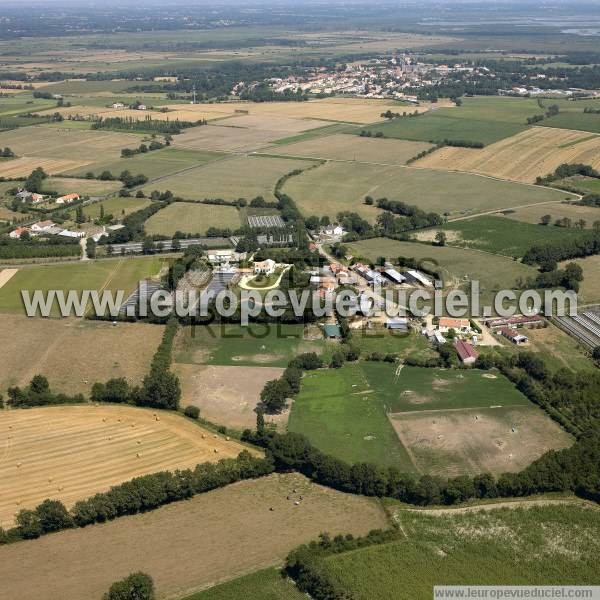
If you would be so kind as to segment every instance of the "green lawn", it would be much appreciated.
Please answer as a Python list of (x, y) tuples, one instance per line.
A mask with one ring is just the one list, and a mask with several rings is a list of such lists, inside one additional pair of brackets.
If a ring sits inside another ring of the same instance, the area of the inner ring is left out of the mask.
[(145, 231), (149, 234), (157, 234), (171, 236), (178, 232), (204, 235), (209, 227), (224, 228), (234, 230), (239, 229), (241, 224), (239, 211), (233, 206), (212, 205), (186, 202), (176, 202), (157, 212), (145, 222)]
[(43, 181), (43, 191), (55, 191), (60, 194), (77, 193), (81, 196), (102, 196), (117, 192), (122, 186), (121, 181), (105, 181), (90, 179), (85, 179), (66, 177), (49, 177)]
[(125, 198), (119, 197), (109, 198), (109, 199), (87, 205), (83, 207), (84, 215), (89, 216), (93, 219), (99, 218), (101, 209), (103, 206), (105, 217), (112, 214), (115, 219), (120, 219), (129, 214), (150, 205), (151, 201), (146, 198), (137, 198), (133, 197)]
[(526, 119), (540, 111), (536, 101), (532, 99), (525, 99), (501, 97), (477, 97), (475, 98), (464, 98), (462, 106), (453, 108), (441, 108), (417, 117), (398, 118), (383, 124), (364, 127), (373, 133), (382, 132), (385, 136), (410, 140), (438, 142), (447, 139), (475, 141), (487, 145), (518, 133), (526, 128)]
[[(289, 431), (305, 434), (315, 446), (324, 452), (335, 456), (350, 463), (365, 461), (387, 466), (394, 465), (409, 473), (414, 469), (406, 451), (399, 440), (388, 418), (380, 395), (372, 388), (365, 368), (360, 364), (345, 364), (342, 368), (306, 373), (302, 380), (301, 392), (294, 401), (288, 424)], [(393, 373), (397, 366), (386, 364), (387, 370)]]
[[(142, 258), (113, 259), (22, 267), (0, 291), (0, 312), (17, 313), (24, 313), (21, 290), (29, 290), (31, 294), (35, 290), (46, 292), (50, 290), (78, 291), (87, 290), (123, 290), (126, 295), (134, 289), (140, 279), (156, 276), (165, 260), (158, 257), (140, 257)], [(52, 314), (58, 314), (58, 310), (54, 309)]]
[(359, 347), (363, 356), (376, 352), (384, 354), (389, 353), (398, 354), (401, 358), (421, 356), (428, 356), (432, 353), (430, 345), (425, 337), (412, 330), (408, 333), (400, 332), (383, 328), (375, 329), (360, 329), (352, 331), (352, 344)]
[(203, 165), (222, 157), (223, 155), (215, 152), (197, 151), (173, 148), (166, 148), (162, 150), (158, 150), (125, 158), (94, 164), (92, 168), (84, 167), (76, 170), (72, 173), (83, 174), (91, 170), (96, 176), (106, 170), (118, 177), (122, 171), (128, 170), (133, 174), (143, 174), (151, 179), (171, 174), (191, 167)]
[(434, 585), (598, 585), (596, 558), (600, 549), (600, 512), (575, 506), (542, 506), (526, 509), (507, 509), (435, 516), (424, 511), (414, 512), (399, 510), (396, 514), (406, 538), (393, 542), (326, 557), (323, 563), (324, 571), (356, 600), (431, 600)]
[(474, 250), (449, 247), (451, 246), (439, 247), (423, 243), (401, 242), (384, 238), (373, 239), (349, 244), (350, 253), (358, 257), (364, 257), (371, 261), (376, 261), (378, 257), (383, 256), (395, 263), (397, 257), (414, 258), (422, 262), (424, 266), (438, 270), (445, 283), (459, 283), (470, 279), (479, 281), (483, 298), (488, 298), (493, 291), (513, 288), (517, 278), (535, 277), (537, 270), (507, 257), (480, 252)]
[(300, 325), (270, 324), (252, 324), (247, 327), (232, 324), (223, 326), (217, 325), (182, 328), (177, 338), (174, 361), (179, 363), (221, 365), (285, 367), (295, 355), (306, 352), (322, 353), (326, 343), (322, 340), (303, 340), (304, 327)]
[[(447, 243), (452, 246), (484, 250), (488, 252), (510, 256), (522, 257), (531, 246), (535, 244), (580, 237), (581, 230), (573, 228), (567, 228), (527, 223), (497, 216), (482, 216), (476, 218), (452, 222), (435, 229), (445, 231), (449, 238)], [(547, 212), (552, 213), (551, 208), (547, 208)], [(600, 210), (598, 215), (600, 220)]]
[(583, 113), (583, 107), (580, 112), (562, 112), (555, 116), (544, 120), (537, 124), (541, 126), (558, 128), (575, 130), (588, 131), (594, 133), (600, 133), (600, 114), (589, 114)]
[(478, 175), (421, 168), (408, 168), (394, 165), (360, 164), (349, 162), (330, 162), (288, 179), (282, 190), (293, 198), (304, 215), (327, 215), (333, 220), (340, 211), (355, 211), (373, 223), (380, 211), (376, 207), (364, 205), (364, 197), (369, 195), (375, 198), (385, 197), (392, 200), (401, 200), (427, 211), (456, 216), (549, 201), (562, 201), (566, 192), (512, 182), (496, 180)]
[(500, 405), (505, 406), (517, 406), (530, 405), (529, 401), (518, 391), (510, 381), (498, 374), (495, 379), (485, 378), (486, 372), (474, 369), (464, 370), (433, 369), (405, 366), (398, 375), (386, 363), (364, 363), (363, 368), (370, 386), (377, 394), (386, 407), (386, 411), (394, 413), (410, 411), (439, 410), (462, 408), (483, 408)]
[(297, 589), (292, 581), (283, 578), (279, 570), (274, 568), (269, 568), (219, 585), (188, 597), (183, 600), (238, 600), (242, 598), (246, 600), (306, 600), (306, 596)]

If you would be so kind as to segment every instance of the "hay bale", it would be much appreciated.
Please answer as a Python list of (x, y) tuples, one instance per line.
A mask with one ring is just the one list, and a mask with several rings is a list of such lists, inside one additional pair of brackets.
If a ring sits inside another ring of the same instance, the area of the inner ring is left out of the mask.
[(213, 451), (214, 453), (218, 453), (219, 452), (217, 448), (214, 448)]
[(138, 452), (136, 455), (136, 456), (138, 459), (141, 458), (142, 455), (140, 455), (142, 454)]
[(16, 465), (17, 468), (20, 468), (22, 464), (21, 462), (17, 462)]

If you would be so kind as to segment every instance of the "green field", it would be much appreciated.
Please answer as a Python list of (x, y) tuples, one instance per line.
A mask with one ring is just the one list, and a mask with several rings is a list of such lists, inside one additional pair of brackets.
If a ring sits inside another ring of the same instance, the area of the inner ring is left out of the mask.
[(202, 165), (221, 158), (222, 154), (212, 152), (196, 151), (172, 148), (167, 148), (137, 155), (129, 158), (122, 158), (93, 165), (93, 168), (82, 168), (74, 170), (71, 174), (84, 174), (91, 170), (96, 176), (108, 169), (114, 176), (118, 176), (122, 171), (127, 170), (134, 174), (143, 174), (151, 179), (168, 175), (196, 166)]
[(463, 513), (436, 515), (423, 511), (398, 510), (396, 514), (405, 537), (394, 542), (373, 546), (325, 558), (323, 565), (326, 573), (356, 600), (431, 600), (434, 585), (598, 585), (596, 557), (600, 549), (600, 511), (573, 506), (543, 506), (524, 509), (517, 508)]
[(600, 194), (600, 179), (593, 178), (580, 176), (574, 176), (562, 180), (559, 182), (572, 186), (574, 186), (579, 189), (584, 193), (595, 193)]
[(145, 230), (149, 235), (157, 234), (171, 236), (178, 232), (204, 235), (209, 227), (225, 228), (235, 230), (241, 226), (239, 210), (231, 206), (212, 205), (186, 202), (175, 202), (151, 216), (145, 223)]
[(369, 195), (375, 198), (385, 197), (416, 205), (421, 209), (451, 215), (469, 214), (527, 204), (564, 199), (565, 192), (505, 181), (496, 180), (478, 175), (398, 166), (353, 163), (330, 162), (288, 179), (283, 188), (284, 192), (291, 196), (305, 215), (326, 215), (333, 219), (342, 211), (355, 211), (368, 220), (374, 221), (379, 213), (378, 209), (364, 204), (364, 196)]
[[(370, 380), (366, 373), (371, 373), (370, 364), (345, 364), (341, 369), (331, 369), (306, 373), (302, 380), (302, 389), (293, 404), (288, 424), (289, 431), (305, 434), (318, 449), (350, 463), (365, 461), (387, 466), (394, 465), (410, 473), (414, 468), (407, 453), (389, 421), (380, 395), (370, 387)], [(386, 363), (387, 371), (393, 374), (396, 367)]]
[(279, 570), (275, 568), (271, 568), (259, 571), (219, 585), (202, 592), (185, 598), (184, 600), (238, 600), (242, 597), (246, 600), (306, 600), (306, 596), (297, 589), (293, 582), (283, 577)]
[[(447, 243), (452, 246), (477, 249), (508, 256), (522, 257), (532, 245), (541, 243), (581, 237), (580, 229), (540, 225), (522, 222), (497, 216), (482, 216), (475, 218), (452, 222), (436, 229), (446, 231), (448, 238)], [(542, 214), (551, 213), (551, 208), (544, 206), (538, 208), (542, 209)], [(600, 210), (598, 216), (600, 220)]]
[(300, 353), (309, 352), (321, 353), (325, 346), (324, 340), (304, 340), (304, 327), (300, 325), (270, 324), (252, 324), (247, 327), (232, 324), (228, 325), (200, 326), (182, 328), (178, 336), (174, 356), (174, 362), (192, 364), (285, 367), (293, 357)]
[(360, 329), (352, 331), (352, 344), (361, 350), (362, 355), (367, 355), (375, 352), (384, 354), (389, 353), (397, 354), (400, 358), (413, 357), (426, 357), (432, 354), (430, 345), (425, 337), (412, 330), (408, 334), (383, 328), (376, 328), (372, 329)]
[(43, 191), (55, 191), (60, 194), (77, 193), (81, 196), (90, 196), (90, 197), (107, 195), (118, 191), (122, 186), (121, 181), (106, 181), (65, 177), (49, 177), (43, 181)]
[(129, 214), (150, 205), (151, 201), (145, 198), (139, 198), (131, 197), (127, 198), (119, 197), (109, 198), (109, 199), (87, 205), (83, 207), (83, 212), (86, 217), (88, 216), (92, 219), (99, 218), (101, 207), (104, 208), (105, 217), (112, 214), (115, 219), (120, 219)]
[(249, 200), (257, 196), (262, 196), (269, 201), (276, 200), (273, 193), (276, 182), (284, 175), (296, 169), (308, 168), (312, 164), (308, 161), (280, 158), (241, 156), (219, 161), (203, 166), (188, 170), (183, 173), (166, 177), (158, 181), (147, 184), (143, 189), (148, 193), (156, 188), (161, 191), (170, 190), (174, 195), (190, 199), (222, 198), (228, 200), (236, 200), (241, 197)]
[[(31, 294), (35, 290), (46, 292), (50, 290), (78, 291), (87, 290), (123, 290), (126, 297), (136, 286), (140, 279), (157, 276), (165, 260), (158, 257), (141, 257), (143, 258), (113, 259), (22, 267), (0, 291), (0, 312), (11, 313), (24, 313), (21, 290), (29, 290)], [(53, 314), (58, 314), (58, 310), (54, 307)]]
[(397, 257), (414, 258), (423, 262), (426, 267), (439, 269), (445, 284), (464, 282), (469, 279), (479, 281), (483, 298), (489, 298), (490, 293), (497, 290), (513, 288), (517, 278), (535, 277), (537, 270), (531, 267), (502, 256), (449, 246), (439, 247), (421, 243), (396, 241), (385, 238), (375, 238), (350, 244), (350, 251), (354, 256), (363, 257), (371, 261), (376, 261), (378, 257), (383, 256), (394, 262)]
[(565, 129), (586, 131), (594, 133), (600, 133), (600, 114), (588, 114), (581, 112), (562, 112), (557, 115), (546, 119), (536, 125)]
[(34, 112), (50, 108), (57, 105), (55, 100), (34, 98), (30, 92), (24, 94), (12, 95), (8, 97), (4, 97), (0, 98), (0, 118), (14, 116), (25, 113)]
[(395, 119), (383, 124), (364, 127), (373, 133), (382, 132), (385, 136), (417, 141), (441, 141), (445, 139), (464, 140), (483, 143), (487, 145), (518, 133), (526, 128), (526, 119), (540, 111), (536, 101), (532, 99), (524, 99), (501, 97), (478, 97), (476, 98), (464, 98), (462, 106), (458, 107), (437, 109), (418, 117), (407, 117)]

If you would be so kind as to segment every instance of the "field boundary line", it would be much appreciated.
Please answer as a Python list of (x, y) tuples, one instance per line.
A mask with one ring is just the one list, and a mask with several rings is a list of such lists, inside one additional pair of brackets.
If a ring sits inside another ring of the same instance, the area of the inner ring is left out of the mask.
[(389, 415), (405, 415), (429, 413), (446, 412), (452, 412), (476, 410), (492, 410), (504, 408), (511, 408), (528, 407), (532, 404), (512, 404), (508, 405), (499, 405), (480, 407), (476, 406), (474, 407), (452, 408), (430, 409), (395, 412), (390, 412)]

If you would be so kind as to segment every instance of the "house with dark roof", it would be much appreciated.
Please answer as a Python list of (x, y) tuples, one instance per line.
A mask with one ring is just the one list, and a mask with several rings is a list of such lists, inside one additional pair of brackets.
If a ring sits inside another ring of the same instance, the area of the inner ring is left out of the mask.
[(473, 346), (469, 343), (462, 340), (457, 340), (455, 343), (455, 347), (462, 363), (466, 365), (473, 364), (476, 360), (478, 358), (478, 354), (475, 350)]

